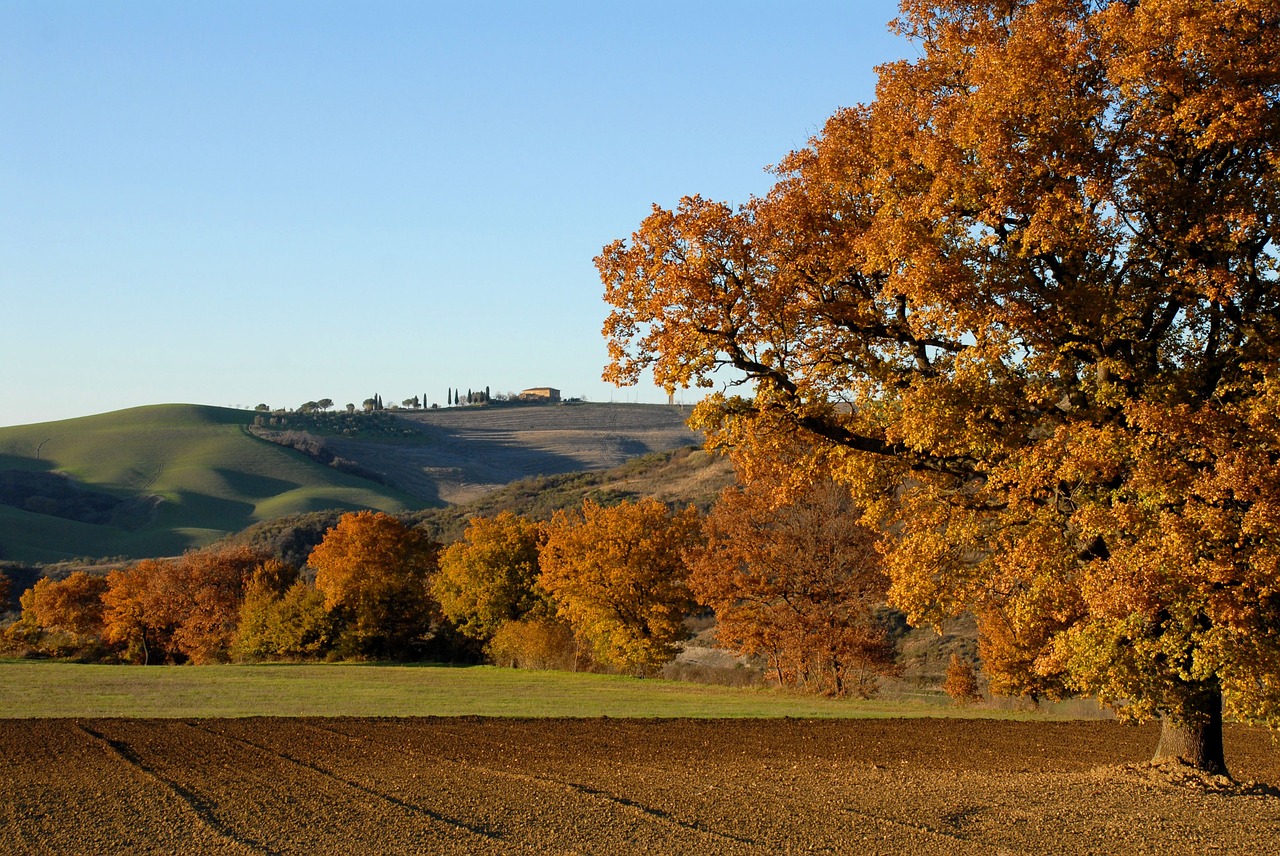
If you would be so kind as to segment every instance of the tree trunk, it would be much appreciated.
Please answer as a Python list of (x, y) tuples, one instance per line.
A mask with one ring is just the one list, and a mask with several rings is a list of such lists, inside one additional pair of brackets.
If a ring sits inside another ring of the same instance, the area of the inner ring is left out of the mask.
[(1222, 707), (1222, 695), (1217, 680), (1188, 685), (1186, 700), (1180, 712), (1162, 717), (1162, 731), (1153, 761), (1177, 760), (1205, 773), (1228, 775), (1224, 753)]

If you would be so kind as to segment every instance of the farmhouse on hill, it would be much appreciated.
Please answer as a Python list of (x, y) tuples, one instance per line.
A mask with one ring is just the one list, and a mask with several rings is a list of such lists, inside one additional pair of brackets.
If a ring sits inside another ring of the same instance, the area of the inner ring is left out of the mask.
[(558, 403), (561, 401), (560, 390), (548, 387), (539, 387), (526, 389), (521, 392), (519, 396), (520, 400), (525, 401), (540, 401), (554, 403)]

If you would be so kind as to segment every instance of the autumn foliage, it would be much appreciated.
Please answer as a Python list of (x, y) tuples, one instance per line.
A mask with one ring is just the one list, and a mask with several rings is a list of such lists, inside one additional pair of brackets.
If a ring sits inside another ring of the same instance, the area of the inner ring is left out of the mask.
[(797, 436), (814, 445), (809, 470), (843, 481), (879, 520), (892, 600), (919, 624), (971, 609), (979, 618), (983, 659), (993, 690), (1040, 695), (1091, 693), (1133, 718), (1161, 717), (1168, 740), (1156, 753), (1221, 770), (1221, 713), (1280, 723), (1280, 431), (1280, 290), (1277, 286), (1280, 209), (1280, 6), (1255, 0), (1106, 2), (905, 0), (897, 29), (917, 45), (918, 58), (882, 65), (874, 102), (836, 112), (807, 147), (782, 159), (772, 191), (737, 208), (693, 196), (671, 210), (656, 207), (628, 241), (615, 241), (596, 260), (610, 305), (608, 379), (628, 384), (647, 370), (666, 387), (710, 384), (721, 366), (753, 384), (752, 398), (711, 397), (699, 415), (712, 440), (764, 461)]
[(554, 608), (538, 585), (540, 547), (545, 538), (543, 526), (507, 511), (490, 518), (476, 517), (470, 521), (463, 539), (445, 548), (439, 557), (439, 568), (432, 582), (432, 591), (444, 615), (463, 635), (486, 642), (506, 623), (511, 621), (549, 619), (554, 615)]
[(557, 512), (547, 528), (547, 541), (542, 549), (540, 586), (556, 600), (557, 612), (602, 663), (643, 673), (671, 659), (675, 644), (683, 635), (682, 621), (694, 606), (682, 553), (698, 540), (699, 517), (692, 507), (674, 513), (657, 500), (647, 499), (605, 507), (587, 499), (578, 513)]
[(73, 655), (92, 647), (103, 631), (103, 611), (102, 594), (108, 589), (105, 578), (76, 572), (59, 581), (42, 578), (19, 599), (23, 614), (14, 632), (26, 634), (27, 642), (37, 649), (55, 655)]
[(958, 654), (953, 653), (950, 657), (943, 685), (944, 692), (960, 705), (965, 705), (980, 701), (982, 697), (977, 678), (976, 670), (971, 662)]
[(240, 610), (248, 580), (269, 557), (246, 547), (192, 551), (177, 560), (144, 560), (129, 568), (112, 571), (106, 577), (107, 589), (102, 595), (104, 640), (124, 646), (126, 659), (143, 663), (182, 662), (204, 663), (228, 661), (239, 621)]
[(233, 653), (238, 660), (293, 660), (318, 656), (327, 652), (335, 641), (336, 623), (325, 608), (325, 596), (312, 584), (299, 578), (297, 570), (275, 560), (270, 560), (256, 569), (248, 585), (240, 611)]
[(343, 515), (309, 556), (308, 565), (315, 570), (315, 587), (324, 597), (325, 608), (341, 622), (341, 645), (347, 653), (373, 657), (408, 658), (429, 639), (437, 609), (430, 593), (430, 580), (436, 568), (439, 546), (425, 534), (382, 512), (361, 511)]
[(801, 493), (781, 500), (772, 483), (762, 482), (725, 490), (704, 524), (705, 546), (690, 552), (690, 588), (698, 601), (716, 611), (718, 643), (742, 654), (763, 656), (779, 684), (837, 695), (875, 693), (878, 676), (896, 674), (895, 647), (884, 626), (876, 621), (875, 610), (884, 604), (888, 581), (874, 547), (875, 533), (860, 522), (860, 514), (844, 486), (828, 481), (811, 485)]

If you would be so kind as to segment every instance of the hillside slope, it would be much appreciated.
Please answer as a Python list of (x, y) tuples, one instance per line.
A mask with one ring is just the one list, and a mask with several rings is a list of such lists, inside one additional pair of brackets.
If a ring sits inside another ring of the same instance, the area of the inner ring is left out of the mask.
[(299, 452), (253, 436), (248, 429), (258, 414), (231, 409), (190, 405), (158, 405), (51, 423), (0, 428), (0, 559), (47, 563), (82, 557), (173, 555), (215, 540), (259, 522), (307, 512), (370, 508), (397, 513), (477, 499), (510, 482), (526, 478), (608, 468), (644, 454), (696, 444), (699, 438), (683, 424), (688, 411), (661, 406), (585, 404), (573, 406), (481, 407), (394, 414), (395, 436), (323, 437), (325, 445), (381, 482), (323, 465)]
[(164, 405), (132, 409), (78, 419), (0, 429), (0, 549), (6, 559), (51, 562), (79, 556), (146, 556), (175, 554), (270, 517), (325, 508), (375, 508), (396, 512), (421, 505), (403, 492), (318, 465), (300, 454), (250, 436), (245, 429), (254, 414), (232, 409), (187, 405)]
[(387, 482), (427, 502), (455, 504), (476, 500), (498, 487), (524, 478), (613, 468), (639, 456), (700, 444), (700, 436), (687, 427), (688, 408), (650, 405), (587, 404), (473, 407), (395, 413), (398, 419), (415, 427), (421, 439), (411, 446), (360, 440), (335, 439), (328, 441), (336, 453), (380, 475)]
[[(687, 446), (672, 451), (651, 453), (609, 469), (530, 477), (513, 482), (468, 502), (399, 514), (406, 523), (421, 527), (439, 542), (450, 543), (461, 538), (472, 516), (493, 516), (505, 510), (540, 521), (550, 519), (556, 511), (580, 508), (585, 498), (604, 504), (649, 497), (677, 506), (692, 504), (706, 511), (724, 488), (736, 482), (729, 459)], [(300, 565), (338, 519), (336, 510), (290, 515), (259, 523), (228, 538), (229, 543), (249, 545), (270, 552), (292, 565)]]

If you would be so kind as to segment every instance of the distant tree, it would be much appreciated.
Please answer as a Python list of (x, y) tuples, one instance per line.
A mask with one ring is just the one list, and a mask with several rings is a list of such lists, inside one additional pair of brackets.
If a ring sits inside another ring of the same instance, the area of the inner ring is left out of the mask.
[(173, 627), (172, 639), (175, 648), (195, 664), (228, 661), (235, 635), (241, 606), (248, 582), (264, 563), (273, 562), (267, 555), (246, 546), (220, 547), (187, 552), (179, 562), (167, 564), (155, 580), (154, 596), (160, 599), (157, 611), (163, 623)]
[(77, 637), (98, 637), (103, 631), (103, 609), (102, 596), (108, 589), (106, 577), (90, 575), (79, 570), (59, 582), (46, 577), (39, 579), (32, 589), (31, 609), (35, 620), (44, 629), (62, 631)]
[(376, 399), (372, 398), (368, 398), (363, 401), (363, 409), (367, 412), (373, 412), (377, 407)]
[(125, 658), (145, 665), (165, 663), (170, 657), (172, 627), (164, 624), (154, 593), (154, 582), (163, 571), (166, 563), (148, 558), (126, 569), (114, 570), (107, 575), (108, 589), (102, 596), (104, 607), (103, 620), (105, 641), (123, 646)]
[(566, 623), (552, 619), (506, 621), (497, 630), (486, 646), (486, 653), (492, 663), (499, 666), (532, 669), (543, 669), (576, 670), (580, 660), (580, 650), (571, 627)]
[(59, 582), (44, 576), (19, 599), (23, 611), (18, 623), (26, 643), (38, 650), (57, 656), (76, 654), (101, 645), (103, 626), (103, 611), (102, 594), (108, 589), (105, 577), (76, 572)]
[(317, 401), (308, 401), (298, 407), (298, 411), (303, 414), (314, 412), (319, 406)]
[(440, 556), (439, 569), (432, 582), (432, 591), (445, 617), (469, 638), (488, 641), (505, 622), (526, 619), (544, 619), (552, 617), (555, 611), (546, 594), (538, 588), (538, 553), (544, 537), (544, 526), (504, 510), (494, 518), (476, 517), (471, 519), (462, 540), (447, 547)]
[(124, 646), (126, 658), (146, 664), (188, 660), (198, 664), (228, 660), (245, 588), (256, 569), (269, 559), (265, 553), (243, 546), (190, 551), (177, 561), (144, 560), (127, 569), (113, 571), (107, 576), (108, 590), (102, 595), (105, 640)]
[(263, 403), (259, 403), (255, 408), (256, 411), (263, 412), (267, 412), (271, 409), (267, 404)]
[(355, 407), (354, 403), (348, 403), (346, 406), (346, 410), (349, 415), (355, 412)]
[(484, 400), (486, 403), (490, 401), (490, 389), (487, 385), (484, 392)]
[(436, 608), (430, 594), (430, 579), (435, 571), (439, 546), (425, 534), (382, 512), (361, 511), (343, 515), (311, 554), (307, 563), (316, 571), (315, 586), (324, 596), (326, 609), (343, 623), (341, 643), (350, 654), (378, 657), (404, 658), (416, 655), (430, 635)]
[(830, 481), (800, 487), (789, 495), (772, 478), (725, 490), (704, 523), (705, 546), (690, 552), (690, 587), (698, 601), (716, 611), (718, 643), (740, 653), (766, 657), (779, 683), (839, 696), (851, 693), (865, 697), (875, 693), (878, 676), (896, 674), (895, 647), (885, 628), (876, 621), (874, 610), (885, 602), (889, 581), (874, 547), (877, 534), (864, 525), (847, 489)]
[(447, 392), (447, 404), (451, 406), (453, 403), (453, 391), (451, 387)]
[(654, 498), (605, 507), (587, 499), (578, 513), (557, 512), (547, 528), (547, 540), (540, 555), (541, 585), (554, 599), (559, 616), (569, 622), (577, 635), (592, 647), (597, 658), (603, 663), (644, 673), (671, 659), (675, 644), (684, 635), (682, 620), (695, 606), (686, 583), (687, 573), (682, 554), (698, 540), (698, 514), (692, 506), (674, 514)]
[(299, 579), (296, 570), (282, 563), (266, 563), (256, 571), (248, 586), (240, 612), (237, 634), (231, 650), (235, 658), (241, 660), (295, 659), (321, 655), (331, 646), (335, 633), (334, 621), (325, 608), (325, 596), (311, 584)]
[(966, 705), (982, 699), (975, 670), (971, 662), (958, 654), (954, 653), (950, 657), (943, 689), (957, 704)]
[(326, 398), (318, 400), (317, 405), (320, 410), (325, 411), (333, 407), (334, 403), (332, 399)]

